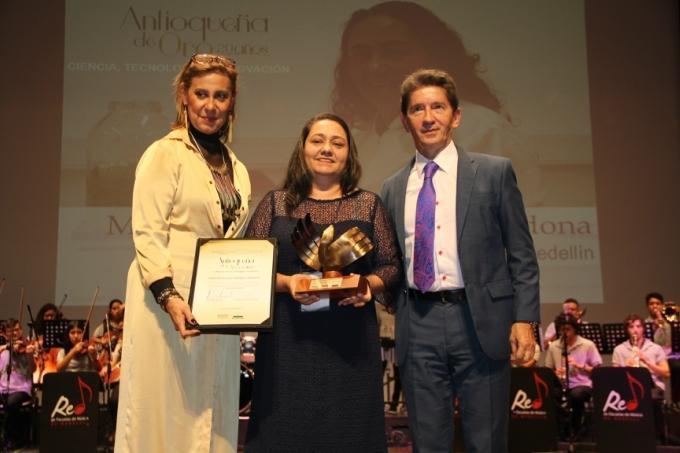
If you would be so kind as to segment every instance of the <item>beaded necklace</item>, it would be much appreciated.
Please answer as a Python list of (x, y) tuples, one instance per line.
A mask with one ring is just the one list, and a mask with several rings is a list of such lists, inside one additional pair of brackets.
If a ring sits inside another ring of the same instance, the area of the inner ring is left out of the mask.
[[(224, 146), (219, 140), (219, 133), (210, 135), (204, 134), (190, 126), (189, 135), (193, 144), (199, 151), (204, 161), (210, 170), (213, 177), (220, 201), (224, 231), (226, 231), (229, 225), (237, 219), (240, 214), (241, 198), (240, 194), (236, 189), (232, 181), (233, 175), (233, 171), (230, 159), (228, 165), (226, 156)], [(219, 152), (222, 159), (222, 164), (218, 166), (212, 165), (209, 161), (207, 155), (210, 151), (215, 152)]]

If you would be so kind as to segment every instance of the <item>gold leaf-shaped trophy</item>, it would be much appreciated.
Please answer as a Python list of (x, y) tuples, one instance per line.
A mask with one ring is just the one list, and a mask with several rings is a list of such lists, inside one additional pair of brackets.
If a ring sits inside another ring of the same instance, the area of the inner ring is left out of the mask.
[(292, 242), (297, 253), (301, 260), (310, 267), (322, 273), (322, 278), (303, 281), (303, 287), (297, 291), (305, 293), (322, 292), (332, 292), (334, 297), (347, 297), (358, 292), (365, 292), (367, 283), (365, 279), (358, 275), (343, 275), (341, 270), (365, 255), (373, 249), (373, 245), (370, 239), (357, 227), (353, 227), (334, 240), (334, 226), (330, 225), (319, 235), (311, 221), (311, 217), (308, 213), (304, 218), (299, 220), (291, 236)]

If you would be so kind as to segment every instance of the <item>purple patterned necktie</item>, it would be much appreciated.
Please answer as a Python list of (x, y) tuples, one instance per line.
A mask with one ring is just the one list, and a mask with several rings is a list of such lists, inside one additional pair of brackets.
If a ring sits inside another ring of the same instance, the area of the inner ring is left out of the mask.
[(415, 235), (413, 268), (414, 280), (415, 284), (422, 292), (426, 292), (432, 285), (434, 281), (434, 271), (433, 254), (434, 236), (436, 195), (433, 184), (432, 177), (439, 167), (435, 162), (431, 161), (426, 164), (424, 171), (424, 180), (417, 199), (416, 212)]

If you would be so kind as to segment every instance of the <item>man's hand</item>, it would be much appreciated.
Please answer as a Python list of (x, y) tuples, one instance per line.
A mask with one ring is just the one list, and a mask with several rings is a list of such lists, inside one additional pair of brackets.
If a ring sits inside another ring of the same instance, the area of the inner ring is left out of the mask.
[(511, 352), (511, 360), (519, 362), (525, 362), (531, 359), (535, 352), (535, 341), (531, 324), (527, 322), (516, 322), (512, 324), (510, 336)]

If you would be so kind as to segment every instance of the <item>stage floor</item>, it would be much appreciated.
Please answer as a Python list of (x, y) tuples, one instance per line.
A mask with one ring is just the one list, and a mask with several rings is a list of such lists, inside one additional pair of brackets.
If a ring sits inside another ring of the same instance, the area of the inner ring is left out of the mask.
[[(412, 453), (410, 435), (407, 416), (399, 415), (385, 414), (385, 426), (388, 445), (388, 453)], [(566, 452), (570, 451), (579, 452), (598, 452), (595, 442), (579, 442), (575, 443), (571, 446), (565, 442), (558, 442), (558, 452)], [(243, 451), (242, 447), (246, 432), (248, 419), (248, 416), (241, 416), (239, 422), (239, 452)], [(680, 446), (657, 445), (656, 453), (680, 453)], [(15, 450), (11, 450), (12, 452), (35, 453), (39, 451), (36, 445), (32, 447)], [(99, 445), (96, 452), (113, 452), (113, 445)], [(455, 452), (464, 451), (460, 445), (456, 445)]]

